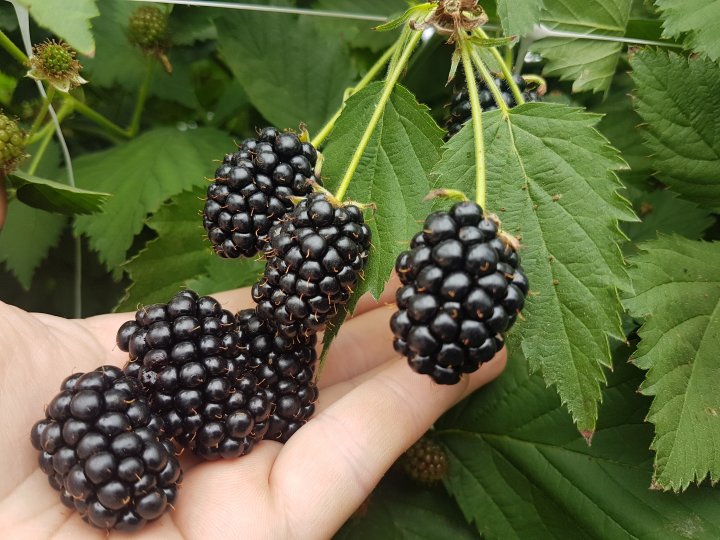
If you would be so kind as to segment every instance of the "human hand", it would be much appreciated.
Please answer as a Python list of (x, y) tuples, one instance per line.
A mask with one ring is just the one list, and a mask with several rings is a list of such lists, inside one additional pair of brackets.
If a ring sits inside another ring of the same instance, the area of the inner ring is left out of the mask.
[[(415, 374), (394, 351), (388, 321), (394, 310), (386, 305), (393, 297), (396, 286), (390, 285), (379, 304), (365, 297), (335, 340), (319, 383), (321, 391), (315, 416), (284, 445), (271, 441), (260, 441), (251, 453), (236, 460), (205, 462), (183, 454), (181, 461), (185, 474), (175, 509), (134, 535), (138, 538), (187, 538), (310, 539), (331, 537), (368, 495), (399, 455), (419, 438), (444, 411), (476, 389), (497, 377), (506, 365), (505, 350), (455, 386), (438, 386), (427, 377)], [(29, 443), (30, 428), (43, 414), (43, 407), (59, 390), (62, 379), (74, 372), (86, 372), (104, 364), (124, 365), (128, 356), (115, 347), (115, 333), (130, 314), (105, 315), (82, 320), (69, 320), (42, 314), (30, 314), (0, 302), (0, 515), (0, 529), (6, 538), (89, 538), (105, 539), (109, 535), (84, 523), (78, 514), (64, 507), (37, 464), (37, 453)], [(252, 305), (248, 288), (215, 295), (225, 308), (235, 311)], [(113, 531), (110, 538), (127, 536)]]

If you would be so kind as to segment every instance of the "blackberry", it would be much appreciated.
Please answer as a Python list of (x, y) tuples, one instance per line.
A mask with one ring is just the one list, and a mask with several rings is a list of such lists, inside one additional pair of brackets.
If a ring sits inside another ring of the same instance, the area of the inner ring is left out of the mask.
[(76, 52), (66, 43), (47, 40), (42, 43), (33, 47), (33, 53), (28, 60), (30, 69), (27, 75), (37, 80), (48, 80), (52, 86), (63, 92), (67, 92), (71, 89), (88, 82), (78, 74), (83, 69), (76, 57)]
[(131, 43), (140, 47), (144, 50), (149, 51), (157, 49), (161, 49), (167, 45), (168, 38), (167, 35), (167, 14), (157, 7), (151, 6), (141, 6), (134, 10), (129, 19), (128, 24), (128, 37)]
[(292, 340), (278, 332), (274, 322), (261, 320), (252, 308), (240, 312), (236, 315), (244, 349), (245, 364), (252, 369), (268, 399), (275, 407), (269, 422), (269, 428), (264, 438), (285, 442), (314, 414), (318, 391), (314, 378), (317, 355), (315, 349), (317, 339), (315, 333), (307, 337), (300, 336), (299, 340)]
[(244, 368), (233, 314), (223, 309), (217, 300), (209, 296), (200, 297), (192, 291), (182, 291), (165, 304), (155, 304), (139, 310), (134, 319), (123, 324), (117, 334), (117, 343), (120, 349), (129, 352), (131, 360), (125, 368), (126, 373), (138, 378), (146, 389), (151, 409), (162, 417), (167, 435), (205, 459), (229, 458), (247, 454), (266, 431), (271, 405), (258, 387), (258, 379)]
[(171, 442), (162, 434), (162, 420), (151, 412), (138, 381), (125, 376), (120, 368), (104, 366), (88, 373), (77, 373), (64, 380), (60, 391), (47, 406), (45, 417), (34, 425), (31, 431), (31, 443), (39, 452), (39, 466), (48, 476), (50, 485), (59, 492), (62, 503), (78, 511), (85, 521), (99, 528), (132, 531), (163, 515), (175, 500), (182, 473)]
[[(446, 141), (456, 134), (472, 116), (471, 105), (467, 88), (464, 77), (461, 77), (461, 84), (455, 88), (451, 99), (449, 116), (446, 122), (447, 133), (445, 137)], [(483, 111), (497, 110), (498, 107), (491, 92), (482, 78), (478, 76), (477, 81), (480, 104)], [(504, 101), (510, 108), (518, 105), (506, 80), (495, 78), (493, 83), (500, 89)], [(521, 91), (526, 102), (535, 102), (540, 100), (537, 92), (528, 88), (527, 82), (520, 76), (515, 75), (513, 79)]]
[(481, 363), (490, 360), (503, 345), (502, 334), (513, 325), (524, 304), (528, 289), (528, 282), (520, 267), (520, 258), (509, 237), (499, 232), (497, 222), (484, 216), (481, 207), (473, 202), (466, 201), (455, 204), (450, 211), (435, 212), (426, 219), (423, 230), (413, 238), (410, 250), (400, 254), (396, 262), (396, 270), (402, 284), (396, 295), (397, 311), (391, 319), (395, 350), (407, 357), (412, 370), (431, 376), (438, 384), (456, 384), (462, 374), (476, 371)]
[(277, 322), (279, 332), (288, 337), (308, 336), (320, 330), (337, 311), (337, 307), (347, 303), (367, 260), (370, 246), (371, 233), (359, 208), (353, 204), (338, 205), (326, 193), (311, 193), (280, 223), (270, 231), (270, 246), (266, 254), (267, 262), (263, 277), (252, 289), (253, 298), (258, 303), (257, 314), (264, 320)]
[(269, 229), (293, 208), (292, 197), (303, 196), (311, 192), (313, 182), (320, 183), (314, 172), (317, 161), (317, 152), (310, 143), (301, 141), (296, 134), (288, 132), (281, 133), (274, 126), (262, 129), (257, 139), (248, 139), (243, 142), (236, 153), (226, 155), (221, 166), (215, 171), (215, 181), (208, 187), (203, 219), (204, 227), (216, 253), (223, 258), (251, 257), (267, 248)]
[(0, 110), (0, 175), (14, 171), (18, 163), (25, 156), (24, 152), (25, 142), (25, 133), (20, 128), (15, 121), (4, 114)]
[(420, 483), (430, 485), (441, 481), (446, 477), (448, 469), (448, 462), (445, 450), (429, 436), (425, 435), (406, 451), (400, 458), (399, 463), (402, 471), (411, 478)]

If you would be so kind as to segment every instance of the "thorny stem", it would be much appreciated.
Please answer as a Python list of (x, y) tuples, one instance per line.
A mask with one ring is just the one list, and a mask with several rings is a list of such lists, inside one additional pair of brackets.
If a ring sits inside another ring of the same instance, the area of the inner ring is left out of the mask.
[(385, 52), (375, 63), (358, 83), (347, 91), (342, 104), (333, 116), (320, 131), (310, 143), (315, 147), (321, 145), (333, 129), (345, 106), (346, 101), (352, 96), (366, 87), (371, 82), (390, 59), (394, 52), (399, 49), (398, 43), (396, 43), (385, 51)]
[(366, 149), (372, 135), (380, 119), (383, 114), (387, 103), (398, 80), (405, 67), (405, 66), (415, 47), (421, 38), (422, 33), (416, 31), (405, 46), (394, 68), (388, 73), (381, 96), (375, 106), (375, 109), (348, 167), (335, 195), (338, 200), (342, 200), (346, 193), (355, 172)]
[[(468, 39), (462, 39), (459, 44), (463, 66), (465, 73), (472, 114), (472, 123), (474, 135), (474, 143), (476, 167), (476, 202), (480, 205), (483, 210), (487, 210), (486, 205), (486, 179), (485, 158), (484, 137), (482, 123), (482, 109), (480, 103), (476, 81), (471, 58), (472, 44)], [(494, 87), (492, 80), (489, 85)]]

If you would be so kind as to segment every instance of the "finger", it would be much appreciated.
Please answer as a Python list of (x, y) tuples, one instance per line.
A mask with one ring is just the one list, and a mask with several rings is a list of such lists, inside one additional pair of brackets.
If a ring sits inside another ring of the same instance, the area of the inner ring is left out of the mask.
[(404, 359), (392, 360), (387, 367), (326, 408), (295, 434), (279, 455), (270, 475), (270, 486), (277, 504), (287, 508), (322, 508), (323, 512), (312, 513), (297, 511), (295, 525), (300, 527), (300, 520), (311, 519), (310, 530), (316, 531), (318, 537), (330, 537), (362, 502), (397, 458), (428, 429), (441, 414), (468, 393), (496, 378), (505, 366), (506, 355), (502, 352), (469, 377), (464, 377), (459, 384), (451, 386), (436, 385), (429, 377), (412, 374)]
[(353, 314), (353, 317), (356, 317), (374, 309), (385, 306), (394, 302), (397, 289), (400, 287), (401, 283), (394, 272), (391, 277), (379, 299), (376, 300), (370, 293), (366, 293), (359, 301)]

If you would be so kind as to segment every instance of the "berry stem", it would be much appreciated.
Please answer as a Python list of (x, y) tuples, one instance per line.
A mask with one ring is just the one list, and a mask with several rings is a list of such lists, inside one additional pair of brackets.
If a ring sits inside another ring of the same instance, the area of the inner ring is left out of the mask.
[[(490, 47), (489, 49), (491, 53), (496, 60), (500, 67), (503, 75), (507, 82), (515, 99), (517, 105), (521, 105), (525, 103), (522, 93), (513, 78), (511, 67), (505, 62), (502, 56), (496, 47)], [(484, 39), (488, 39), (487, 33), (481, 28), (476, 28), (474, 31), (478, 36)]]
[[(416, 32), (410, 38), (404, 48), (397, 62), (390, 71), (385, 81), (383, 91), (376, 105), (372, 116), (368, 124), (335, 195), (336, 199), (341, 201), (345, 195), (356, 170), (365, 151), (372, 135), (383, 113), (394, 88), (410, 57), (415, 47), (421, 38), (422, 32)], [(402, 41), (405, 36), (401, 36)]]
[(108, 131), (122, 138), (129, 138), (128, 130), (125, 130), (110, 120), (87, 105), (68, 94), (66, 99), (70, 100), (73, 106), (76, 111), (95, 123), (104, 128)]
[(476, 48), (469, 44), (470, 51), (469, 53), (471, 58), (484, 81), (487, 87), (493, 95), (493, 98), (499, 108), (506, 114), (509, 110), (508, 105), (503, 97), (500, 89), (495, 83), (494, 78), (482, 60)]
[(155, 64), (154, 59), (151, 57), (146, 58), (146, 63), (144, 77), (140, 88), (138, 94), (130, 125), (126, 131), (128, 138), (132, 138), (137, 135), (139, 128), (144, 106), (146, 102), (151, 81), (153, 77)]
[(4, 49), (16, 60), (23, 65), (27, 65), (28, 59), (26, 55), (0, 30), (0, 46)]
[[(486, 203), (486, 178), (485, 159), (484, 136), (482, 122), (482, 109), (480, 103), (473, 65), (471, 58), (472, 44), (469, 39), (462, 39), (459, 44), (462, 62), (465, 73), (469, 96), (471, 105), (476, 167), (476, 202), (480, 205), (483, 210), (487, 210)], [(495, 86), (492, 78), (488, 84), (491, 88)], [(505, 102), (501, 100), (498, 105)]]
[(333, 116), (320, 131), (310, 143), (317, 148), (323, 143), (334, 127), (337, 120), (343, 111), (347, 100), (355, 94), (365, 88), (377, 75), (383, 67), (387, 64), (391, 57), (399, 47), (399, 41), (386, 50), (383, 54), (368, 71), (362, 79), (354, 86), (348, 89), (340, 107)]
[(53, 99), (56, 91), (55, 87), (51, 85), (48, 89), (45, 97), (43, 100), (42, 106), (30, 129), (26, 138), (30, 138), (39, 128), (45, 118), (46, 114)]

